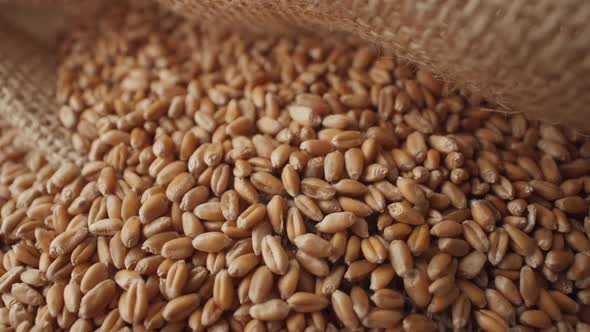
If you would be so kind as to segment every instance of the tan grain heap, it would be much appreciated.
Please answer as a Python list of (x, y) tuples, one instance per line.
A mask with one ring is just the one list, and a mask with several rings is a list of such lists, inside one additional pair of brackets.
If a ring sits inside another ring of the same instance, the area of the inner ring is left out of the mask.
[[(590, 140), (570, 129), (526, 119), (522, 114), (489, 113), (490, 103), (475, 95), (463, 96), (449, 84), (396, 56), (382, 56), (369, 44), (306, 37), (246, 36), (198, 25), (141, 0), (121, 7), (111, 7), (87, 25), (70, 30), (61, 41), (57, 78), (58, 128), (68, 135), (60, 139), (84, 158), (78, 166), (53, 151), (25, 148), (13, 142), (20, 131), (0, 122), (0, 330), (15, 331), (282, 331), (327, 332), (346, 331), (590, 331)], [(51, 153), (59, 161), (53, 165), (41, 153)]]
[[(475, 331), (590, 331), (590, 139), (567, 127), (542, 123), (521, 115), (488, 111), (496, 105), (476, 94), (466, 94), (402, 58), (385, 54), (364, 42), (303, 36), (246, 35), (192, 22), (144, 0), (109, 7), (91, 20), (64, 33), (57, 58), (56, 100), (32, 83), (24, 89), (0, 90), (0, 101), (5, 103), (0, 126), (0, 331), (181, 331), (296, 332), (377, 331), (394, 332)], [(17, 47), (15, 34), (2, 34), (16, 46), (0, 51), (10, 57), (11, 67), (0, 74), (18, 73), (19, 80), (28, 83), (51, 76), (25, 61), (27, 52), (36, 53), (35, 62), (45, 69), (42, 46)], [(26, 108), (29, 93), (37, 93), (33, 108)], [(34, 148), (23, 146), (17, 138), (28, 137)], [(55, 103), (55, 114), (43, 110)]]

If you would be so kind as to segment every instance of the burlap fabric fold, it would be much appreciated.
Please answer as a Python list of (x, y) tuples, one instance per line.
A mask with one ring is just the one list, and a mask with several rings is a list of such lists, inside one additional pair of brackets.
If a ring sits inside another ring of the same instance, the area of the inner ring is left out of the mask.
[(398, 56), (427, 67), (442, 77), (498, 103), (500, 110), (523, 112), (534, 118), (568, 125), (582, 131), (590, 129), (590, 111), (587, 106), (590, 101), (590, 31), (590, 1), (576, 0), (368, 0), (159, 0), (164, 4), (187, 16), (195, 17), (209, 25), (229, 23), (260, 31), (300, 32), (309, 31), (323, 33), (346, 32), (394, 51)]
[[(532, 118), (563, 124), (582, 131), (590, 131), (590, 96), (587, 92), (590, 86), (590, 1), (576, 0), (362, 0), (158, 0), (163, 4), (184, 15), (196, 19), (206, 25), (226, 26), (266, 33), (316, 33), (327, 39), (335, 33), (350, 34), (392, 51), (398, 56), (428, 68), (443, 78), (497, 103), (497, 111), (523, 112)], [(52, 72), (51, 50), (35, 48), (25, 34), (18, 34), (2, 26), (0, 30), (0, 49), (3, 54), (0, 60), (1, 112), (19, 126), (34, 128), (34, 140), (41, 140), (44, 135), (54, 136), (48, 141), (60, 141), (65, 132), (36, 130), (38, 124), (42, 127), (50, 123), (55, 110), (51, 100), (53, 77), (45, 74)], [(15, 21), (34, 31), (41, 29), (46, 36), (51, 27), (37, 17), (28, 19), (23, 15)], [(75, 2), (60, 2), (71, 9), (79, 5)], [(13, 17), (9, 11), (1, 10), (4, 16)], [(51, 7), (57, 6), (55, 1), (47, 1)], [(57, 155), (69, 154), (63, 151)]]
[(50, 162), (57, 164), (66, 161), (72, 161), (81, 165), (84, 159), (72, 148), (70, 132), (62, 127), (56, 115), (57, 105), (55, 98), (55, 72), (56, 58), (52, 48), (42, 42), (37, 38), (1, 21), (0, 22), (0, 116), (18, 131), (19, 143), (40, 149), (47, 157)]

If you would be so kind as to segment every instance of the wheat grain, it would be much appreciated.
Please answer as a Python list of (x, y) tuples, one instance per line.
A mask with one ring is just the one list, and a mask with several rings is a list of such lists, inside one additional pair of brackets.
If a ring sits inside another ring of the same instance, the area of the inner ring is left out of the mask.
[(64, 103), (58, 117), (73, 133), (74, 145), (90, 159), (81, 169), (66, 163), (55, 169), (36, 152), (21, 150), (9, 144), (15, 133), (0, 125), (0, 257), (1, 327), (6, 329), (145, 330), (284, 330), (390, 329), (396, 331), (482, 328), (491, 331), (542, 329), (555, 326), (559, 331), (586, 330), (590, 292), (588, 198), (588, 140), (564, 128), (528, 121), (522, 115), (506, 116), (484, 111), (494, 105), (473, 96), (469, 100), (428, 72), (353, 43), (322, 43), (306, 37), (250, 38), (198, 29), (191, 23), (146, 4), (133, 3), (128, 12), (113, 8), (103, 24), (67, 36), (59, 75)]

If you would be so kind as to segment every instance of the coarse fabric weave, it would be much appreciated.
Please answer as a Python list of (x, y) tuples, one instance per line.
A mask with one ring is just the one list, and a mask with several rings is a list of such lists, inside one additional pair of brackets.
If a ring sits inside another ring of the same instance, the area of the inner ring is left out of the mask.
[(61, 125), (56, 115), (58, 106), (55, 97), (55, 71), (56, 61), (53, 51), (34, 37), (5, 24), (0, 21), (0, 40), (2, 44), (0, 48), (0, 117), (18, 130), (20, 143), (42, 150), (49, 161), (55, 164), (59, 164), (65, 161), (72, 161), (79, 165), (83, 164), (83, 158), (71, 145), (71, 133)]
[(207, 24), (232, 24), (259, 31), (271, 31), (291, 33), (300, 31), (325, 33), (346, 32), (391, 50), (398, 56), (427, 67), (442, 77), (498, 103), (500, 110), (523, 112), (536, 119), (565, 124), (582, 131), (590, 130), (590, 93), (590, 27), (590, 1), (576, 0), (355, 0), (159, 0), (164, 4), (185, 15), (197, 18)]

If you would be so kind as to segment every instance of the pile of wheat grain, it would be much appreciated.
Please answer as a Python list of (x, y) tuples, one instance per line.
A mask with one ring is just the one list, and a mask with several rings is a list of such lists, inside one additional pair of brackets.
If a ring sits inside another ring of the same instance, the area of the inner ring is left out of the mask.
[(111, 8), (88, 26), (70, 32), (63, 42), (58, 87), (61, 123), (74, 132), (73, 146), (89, 158), (81, 170), (69, 163), (49, 167), (38, 152), (18, 149), (10, 144), (16, 132), (3, 128), (0, 140), (0, 211), (1, 273), (0, 330), (45, 331), (68, 329), (75, 331), (185, 331), (283, 331), (385, 330), (389, 331), (482, 330), (491, 331), (590, 331), (590, 221), (587, 217), (590, 186), (590, 141), (564, 128), (530, 122), (520, 115), (504, 116), (475, 95), (465, 96), (421, 70), (359, 44), (308, 38), (246, 37), (203, 28), (138, 1), (129, 8)]

